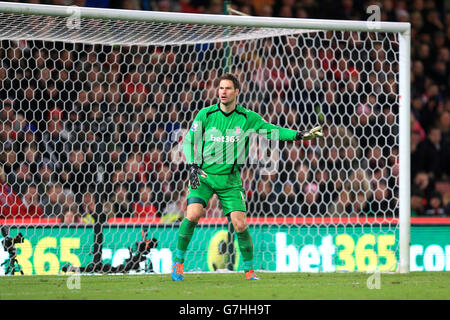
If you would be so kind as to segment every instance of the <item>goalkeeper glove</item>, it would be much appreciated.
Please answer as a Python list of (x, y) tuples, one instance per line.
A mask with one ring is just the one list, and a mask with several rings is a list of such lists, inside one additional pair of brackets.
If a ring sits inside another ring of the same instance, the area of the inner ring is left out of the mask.
[(207, 175), (197, 164), (193, 163), (188, 165), (189, 175), (189, 183), (192, 189), (197, 189), (200, 184), (199, 175), (206, 179)]
[(322, 131), (322, 127), (320, 126), (316, 126), (318, 127), (315, 127), (309, 131), (302, 131), (298, 132), (296, 136), (296, 140), (310, 140), (316, 138), (324, 138), (324, 135)]

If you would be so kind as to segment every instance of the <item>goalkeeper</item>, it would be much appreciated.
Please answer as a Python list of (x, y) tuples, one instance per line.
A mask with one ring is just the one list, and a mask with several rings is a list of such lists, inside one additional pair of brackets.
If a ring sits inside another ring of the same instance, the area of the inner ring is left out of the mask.
[(184, 138), (183, 149), (189, 167), (189, 192), (187, 196), (187, 213), (180, 226), (177, 242), (177, 247), (171, 276), (173, 281), (180, 281), (184, 279), (183, 269), (186, 252), (198, 221), (204, 215), (204, 210), (213, 194), (217, 194), (223, 208), (224, 213), (231, 222), (237, 234), (238, 245), (243, 259), (245, 278), (249, 280), (259, 280), (253, 269), (253, 242), (246, 223), (246, 202), (239, 169), (244, 164), (249, 148), (249, 132), (264, 134), (270, 139), (275, 139), (288, 141), (301, 140), (307, 140), (324, 137), (320, 126), (308, 131), (297, 131), (276, 126), (265, 121), (256, 113), (237, 104), (237, 97), (240, 90), (240, 85), (237, 79), (231, 74), (225, 74), (220, 79), (218, 91), (220, 103), (201, 109), (196, 116), (190, 129)]

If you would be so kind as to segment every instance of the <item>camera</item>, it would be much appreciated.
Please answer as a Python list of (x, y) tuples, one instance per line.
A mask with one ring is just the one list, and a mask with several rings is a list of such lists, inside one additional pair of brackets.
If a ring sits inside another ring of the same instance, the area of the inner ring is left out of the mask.
[(17, 260), (17, 250), (15, 246), (18, 243), (24, 243), (24, 236), (20, 233), (13, 237), (9, 236), (9, 229), (3, 226), (1, 229), (2, 236), (5, 238), (2, 241), (2, 245), (4, 249), (9, 255), (9, 257), (2, 265), (6, 265), (5, 271), (5, 275), (9, 274), (14, 275), (17, 270), (23, 275), (23, 271), (20, 265)]
[[(148, 232), (143, 230), (142, 229), (141, 234), (142, 239), (136, 242), (128, 248), (130, 256), (120, 265), (114, 267), (110, 264), (98, 263), (91, 262), (84, 267), (73, 268), (83, 273), (127, 273), (131, 271), (140, 271), (141, 269), (140, 263), (146, 261), (145, 267), (143, 268), (145, 272), (154, 272), (152, 262), (147, 260), (147, 256), (150, 252), (152, 248), (156, 248), (158, 244), (158, 240), (154, 238), (148, 238)], [(63, 272), (67, 272), (74, 267), (69, 264), (63, 264), (61, 271)]]

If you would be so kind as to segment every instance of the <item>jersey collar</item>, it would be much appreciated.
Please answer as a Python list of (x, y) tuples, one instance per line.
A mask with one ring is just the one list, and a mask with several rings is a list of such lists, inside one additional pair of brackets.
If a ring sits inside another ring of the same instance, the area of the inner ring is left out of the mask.
[(223, 111), (220, 107), (220, 103), (217, 104), (218, 109), (224, 116), (228, 117), (234, 113), (237, 109), (238, 105), (236, 104), (235, 108), (231, 111), (227, 113)]

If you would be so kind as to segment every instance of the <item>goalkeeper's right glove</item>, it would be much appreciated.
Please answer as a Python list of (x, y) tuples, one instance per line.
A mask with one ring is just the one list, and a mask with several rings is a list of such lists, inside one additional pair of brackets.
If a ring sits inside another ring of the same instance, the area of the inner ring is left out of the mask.
[(191, 188), (193, 189), (197, 189), (200, 184), (199, 175), (206, 179), (207, 175), (197, 164), (193, 163), (188, 165), (189, 175), (189, 183)]
[(298, 132), (296, 136), (296, 140), (310, 140), (316, 138), (324, 138), (324, 135), (322, 131), (322, 127), (320, 126), (316, 126), (318, 127), (315, 127), (309, 131), (304, 131)]

